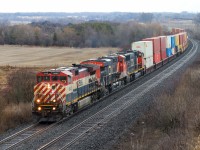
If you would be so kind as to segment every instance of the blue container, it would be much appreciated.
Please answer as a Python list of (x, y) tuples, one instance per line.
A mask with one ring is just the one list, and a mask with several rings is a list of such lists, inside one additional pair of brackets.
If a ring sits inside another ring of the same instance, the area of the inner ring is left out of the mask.
[(171, 48), (167, 48), (166, 51), (167, 57), (173, 56), (172, 55), (172, 49)]
[(175, 48), (175, 36), (171, 36), (171, 48)]

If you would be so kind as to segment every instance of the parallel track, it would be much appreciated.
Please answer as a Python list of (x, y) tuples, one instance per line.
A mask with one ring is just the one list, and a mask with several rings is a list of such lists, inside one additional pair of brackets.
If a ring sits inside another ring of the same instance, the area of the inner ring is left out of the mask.
[[(123, 106), (125, 106), (121, 107), (124, 102), (124, 97), (125, 97), (133, 92), (133, 91), (129, 92), (129, 93), (118, 100), (97, 113), (86, 120), (79, 124), (62, 135), (55, 139), (49, 143), (41, 147), (40, 149), (44, 149), (48, 148), (52, 149), (60, 147), (60, 149), (65, 149), (77, 140), (82, 136), (89, 131), (102, 123), (104, 123), (119, 113), (126, 107), (129, 106), (128, 100)], [(64, 119), (56, 123), (49, 125), (51, 124), (38, 124), (38, 123), (28, 127), (10, 136), (0, 141), (0, 149), (13, 149), (20, 144), (25, 142), (29, 139), (36, 136), (41, 133), (51, 128), (52, 128), (62, 122), (77, 114), (78, 112), (71, 116)], [(101, 99), (102, 100), (114, 94), (121, 89), (117, 89), (110, 94), (106, 96)], [(123, 87), (124, 88), (138, 81), (141, 78), (138, 78), (138, 79), (134, 81)], [(60, 139), (62, 138), (66, 138), (63, 142), (63, 144), (60, 144), (61, 140)], [(59, 141), (59, 145), (56, 144), (57, 141)], [(79, 112), (82, 111), (81, 109)], [(67, 134), (67, 138), (66, 137)]]
[(105, 123), (109, 121), (111, 119), (115, 117), (119, 114), (124, 110), (133, 104), (140, 98), (145, 94), (162, 82), (165, 79), (170, 76), (187, 62), (194, 56), (196, 52), (198, 47), (196, 42), (192, 40), (191, 41), (193, 44), (193, 46), (189, 52), (179, 60), (169, 67), (148, 81), (128, 93), (117, 100), (98, 112), (82, 122), (77, 125), (53, 140), (41, 147), (40, 148), (39, 150), (48, 149), (53, 149), (51, 150), (58, 149), (65, 149), (69, 148), (72, 144), (76, 142), (82, 137), (92, 130), (99, 126), (101, 126)]
[(14, 149), (15, 147), (16, 146), (26, 141), (34, 136), (35, 136), (49, 129), (50, 128), (52, 128), (55, 124), (56, 123), (50, 124), (43, 124), (37, 123), (35, 124), (30, 126), (10, 136), (0, 141), (0, 148), (1, 150), (8, 149)]

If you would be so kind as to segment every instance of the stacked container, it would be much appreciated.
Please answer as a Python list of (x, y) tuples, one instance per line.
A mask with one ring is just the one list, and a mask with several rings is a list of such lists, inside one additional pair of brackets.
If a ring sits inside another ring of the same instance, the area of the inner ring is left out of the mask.
[(181, 54), (184, 50), (183, 43), (184, 37), (184, 33), (179, 33), (179, 47)]
[(171, 43), (172, 43), (171, 40), (171, 36), (166, 36), (166, 53), (167, 57), (170, 57), (172, 54), (172, 49), (171, 46), (172, 48)]
[(180, 29), (180, 32), (185, 32), (185, 30), (184, 29)]
[(175, 49), (175, 36), (174, 35), (170, 35), (171, 37), (171, 43), (172, 55), (175, 55), (176, 54)]
[(187, 46), (187, 33), (185, 32), (183, 32), (183, 49), (185, 50)]
[(176, 29), (174, 28), (172, 28), (172, 32), (170, 33), (175, 34), (176, 34)]
[(175, 31), (176, 34), (181, 32), (181, 29), (180, 28), (176, 28)]
[(151, 38), (147, 38), (142, 40), (145, 41), (152, 41), (153, 43), (153, 60), (154, 64), (158, 64), (161, 60), (161, 52), (160, 54), (161, 48), (160, 37), (153, 37)]
[(180, 52), (180, 47), (179, 38), (179, 34), (176, 34), (175, 37), (175, 51), (176, 53)]
[(161, 60), (165, 60), (167, 56), (166, 53), (166, 41), (167, 43), (166, 38), (167, 40), (166, 36), (160, 36), (160, 47), (161, 51), (160, 52), (161, 56)]
[(137, 42), (133, 42), (132, 45), (132, 50), (140, 51), (140, 52), (144, 54), (144, 64), (146, 68), (149, 68), (153, 66), (153, 42), (151, 41), (139, 41)]

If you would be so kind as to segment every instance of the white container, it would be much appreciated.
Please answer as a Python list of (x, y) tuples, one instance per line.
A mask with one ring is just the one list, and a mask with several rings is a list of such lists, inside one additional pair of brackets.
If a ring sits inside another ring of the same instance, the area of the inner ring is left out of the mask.
[(136, 50), (141, 52), (144, 53), (144, 58), (152, 57), (153, 55), (153, 42), (151, 41), (140, 41), (136, 42), (133, 42), (132, 45), (132, 50)]
[(144, 58), (144, 64), (146, 67), (146, 69), (152, 67), (153, 65), (153, 55), (152, 57)]
[(166, 36), (166, 48), (171, 48), (171, 36)]
[(172, 48), (172, 55), (175, 55), (176, 53), (175, 48)]

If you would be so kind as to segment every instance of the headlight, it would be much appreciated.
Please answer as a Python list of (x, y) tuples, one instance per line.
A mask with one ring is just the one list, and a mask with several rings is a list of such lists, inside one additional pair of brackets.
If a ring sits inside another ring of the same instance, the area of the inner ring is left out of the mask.
[(37, 99), (36, 102), (39, 103), (41, 102), (40, 99)]
[(49, 83), (47, 86), (48, 90), (49, 89), (51, 88)]
[(38, 107), (38, 111), (41, 111), (43, 109), (40, 107)]
[(55, 111), (56, 109), (56, 107), (54, 107), (51, 109)]

